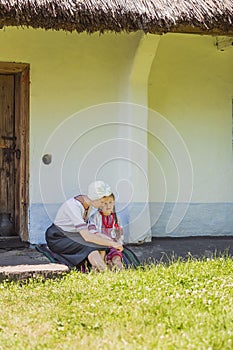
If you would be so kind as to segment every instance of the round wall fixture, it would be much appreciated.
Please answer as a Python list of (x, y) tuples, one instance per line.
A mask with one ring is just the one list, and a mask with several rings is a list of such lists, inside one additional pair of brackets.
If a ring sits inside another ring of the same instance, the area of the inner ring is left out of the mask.
[(46, 154), (44, 155), (43, 155), (42, 159), (43, 163), (47, 165), (51, 163), (52, 161), (52, 155), (50, 154)]

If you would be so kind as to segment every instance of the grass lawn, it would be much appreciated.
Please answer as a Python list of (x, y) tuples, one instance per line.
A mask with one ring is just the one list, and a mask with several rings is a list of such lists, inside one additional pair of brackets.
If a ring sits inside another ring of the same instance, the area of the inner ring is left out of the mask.
[(115, 273), (111, 272), (82, 274), (73, 271), (60, 279), (52, 280), (31, 280), (26, 283), (3, 282), (0, 286), (0, 349), (31, 349), (35, 350), (40, 349), (122, 349), (177, 349), (181, 350), (190, 349), (216, 350), (233, 349), (233, 262), (231, 258), (223, 257), (214, 259), (196, 261), (192, 260), (185, 262), (178, 261), (168, 265), (160, 264), (136, 270), (128, 270)]

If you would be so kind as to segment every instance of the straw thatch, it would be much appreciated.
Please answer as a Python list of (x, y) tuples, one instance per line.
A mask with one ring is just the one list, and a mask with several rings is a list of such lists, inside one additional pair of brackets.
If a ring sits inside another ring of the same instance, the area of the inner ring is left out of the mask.
[(4, 0), (0, 2), (0, 26), (24, 26), (28, 27), (72, 31), (82, 32), (85, 31), (91, 33), (96, 31), (103, 32), (108, 30), (117, 32), (124, 31), (128, 32), (141, 30), (147, 33), (182, 32), (197, 32), (201, 33), (232, 34), (233, 30), (232, 24), (233, 20), (233, 0), (70, 0), (66, 1), (62, 0)]

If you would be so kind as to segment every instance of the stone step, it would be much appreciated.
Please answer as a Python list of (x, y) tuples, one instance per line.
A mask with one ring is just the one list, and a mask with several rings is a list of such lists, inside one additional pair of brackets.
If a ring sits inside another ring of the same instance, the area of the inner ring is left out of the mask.
[(30, 278), (42, 277), (43, 278), (52, 278), (60, 276), (69, 271), (68, 267), (61, 264), (51, 263), (47, 257), (41, 253), (34, 249), (28, 248), (21, 248), (17, 249), (4, 249), (0, 250), (0, 282), (6, 280), (13, 281), (26, 280)]

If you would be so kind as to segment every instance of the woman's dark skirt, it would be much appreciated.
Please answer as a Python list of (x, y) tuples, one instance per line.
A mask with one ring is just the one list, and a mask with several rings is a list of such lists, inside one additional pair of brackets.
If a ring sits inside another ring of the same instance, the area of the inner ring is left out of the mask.
[(45, 235), (47, 244), (51, 251), (57, 254), (65, 260), (62, 261), (67, 261), (67, 265), (71, 267), (78, 267), (86, 261), (89, 254), (94, 251), (104, 251), (102, 250), (108, 251), (110, 247), (98, 245), (94, 243), (86, 242), (79, 233), (72, 233), (63, 231), (55, 225), (53, 223), (47, 230)]

